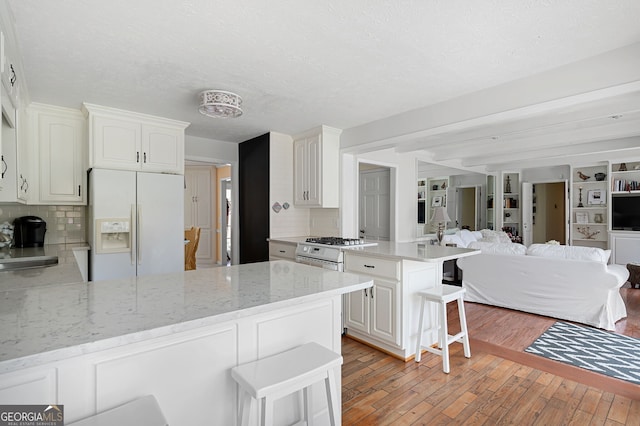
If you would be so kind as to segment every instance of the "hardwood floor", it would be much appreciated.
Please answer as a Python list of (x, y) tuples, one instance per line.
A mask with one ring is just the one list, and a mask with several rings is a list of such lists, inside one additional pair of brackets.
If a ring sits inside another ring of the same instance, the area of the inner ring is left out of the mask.
[[(472, 358), (464, 358), (461, 344), (451, 344), (451, 374), (442, 373), (441, 357), (424, 352), (421, 362), (404, 362), (348, 338), (343, 338), (343, 350), (344, 364), (342, 370), (343, 425), (424, 425), (450, 424), (489, 425), (501, 424), (554, 425), (640, 425), (640, 386), (532, 355), (523, 352), (537, 337), (556, 321), (555, 319), (472, 303), (465, 303), (471, 342)], [(640, 338), (640, 289), (622, 288), (621, 293), (627, 306), (628, 317), (617, 323), (616, 333)], [(459, 331), (456, 304), (448, 304), (451, 332)]]

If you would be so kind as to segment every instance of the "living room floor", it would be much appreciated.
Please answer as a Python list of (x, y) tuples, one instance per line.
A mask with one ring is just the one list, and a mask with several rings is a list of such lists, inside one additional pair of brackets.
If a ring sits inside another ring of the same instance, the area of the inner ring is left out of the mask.
[[(461, 344), (451, 345), (451, 374), (443, 374), (440, 357), (425, 352), (420, 363), (401, 361), (346, 337), (342, 339), (344, 363), (342, 370), (343, 424), (399, 425), (474, 424), (520, 424), (553, 425), (559, 424), (626, 425), (640, 425), (640, 386), (522, 352), (553, 323), (556, 319), (500, 308), (466, 302), (465, 307), (470, 335), (472, 355), (470, 359), (464, 358)], [(640, 289), (630, 289), (628, 283), (620, 290), (629, 315), (616, 324), (616, 333), (640, 338)], [(451, 333), (459, 331), (457, 307), (451, 303), (448, 310)]]

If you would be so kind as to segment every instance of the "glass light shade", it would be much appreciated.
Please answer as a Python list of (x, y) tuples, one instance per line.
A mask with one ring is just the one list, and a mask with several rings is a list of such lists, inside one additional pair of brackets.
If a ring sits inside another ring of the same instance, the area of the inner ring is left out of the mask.
[(241, 108), (242, 102), (242, 98), (238, 95), (232, 92), (217, 90), (205, 90), (199, 94), (200, 102), (199, 112), (204, 115), (215, 118), (233, 118), (241, 116), (243, 112)]

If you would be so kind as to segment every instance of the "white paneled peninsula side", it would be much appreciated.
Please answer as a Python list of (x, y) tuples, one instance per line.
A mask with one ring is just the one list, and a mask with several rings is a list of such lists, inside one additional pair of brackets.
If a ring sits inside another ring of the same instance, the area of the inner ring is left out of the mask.
[[(154, 394), (169, 423), (178, 425), (236, 424), (237, 389), (229, 371), (233, 366), (258, 359), (313, 341), (341, 353), (341, 303), (343, 294), (372, 287), (371, 278), (354, 274), (345, 274), (285, 261), (275, 261), (109, 281), (42, 286), (4, 291), (0, 304), (0, 404), (64, 404), (66, 422), (72, 422), (148, 394)], [(297, 399), (289, 397), (276, 402), (276, 424), (295, 423), (299, 416)], [(314, 419), (323, 424), (328, 414), (322, 384), (318, 383), (313, 402)], [(334, 373), (340, 389), (340, 371), (338, 367)], [(256, 421), (257, 409), (251, 421)]]
[[(350, 293), (345, 296), (345, 326), (347, 335), (376, 347), (399, 358), (407, 360), (414, 356), (418, 327), (420, 308), (420, 300), (416, 294), (420, 291), (442, 285), (443, 262), (481, 253), (477, 250), (432, 245), (428, 243), (397, 243), (380, 241), (377, 246), (350, 249), (345, 250), (344, 271), (370, 275), (375, 280), (372, 288)], [(425, 329), (435, 326), (436, 315), (435, 309), (431, 309), (425, 320)], [(436, 343), (437, 339), (436, 332), (426, 331), (422, 342)]]

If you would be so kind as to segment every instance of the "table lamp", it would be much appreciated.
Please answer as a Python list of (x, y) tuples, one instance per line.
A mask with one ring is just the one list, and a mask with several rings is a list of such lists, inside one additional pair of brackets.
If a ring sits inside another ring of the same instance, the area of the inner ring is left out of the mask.
[(447, 211), (445, 207), (435, 207), (433, 214), (430, 221), (432, 223), (438, 223), (437, 233), (436, 235), (439, 246), (441, 243), (443, 238), (444, 228), (446, 226), (446, 222), (451, 221), (450, 217), (448, 216)]

